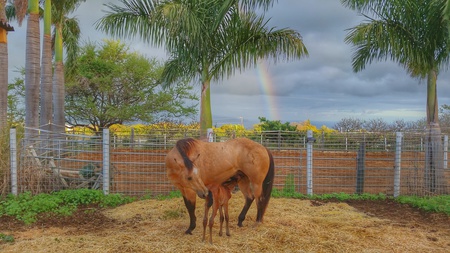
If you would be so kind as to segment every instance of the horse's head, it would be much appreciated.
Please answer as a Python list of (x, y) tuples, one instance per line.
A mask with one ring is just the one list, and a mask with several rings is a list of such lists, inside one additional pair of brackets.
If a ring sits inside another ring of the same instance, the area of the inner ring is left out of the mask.
[(168, 155), (166, 159), (166, 163), (167, 173), (169, 180), (180, 189), (185, 188), (189, 188), (195, 191), (200, 198), (207, 198), (209, 190), (208, 189), (203, 182), (201, 178), (201, 170), (194, 165), (190, 168), (186, 167), (184, 160), (176, 157), (172, 157)]

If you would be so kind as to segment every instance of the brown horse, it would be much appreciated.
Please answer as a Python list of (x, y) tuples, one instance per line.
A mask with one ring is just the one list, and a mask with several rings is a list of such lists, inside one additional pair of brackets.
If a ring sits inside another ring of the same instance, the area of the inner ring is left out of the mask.
[(241, 175), (238, 174), (220, 185), (216, 185), (206, 186), (210, 189), (210, 193), (208, 194), (207, 201), (205, 201), (205, 209), (203, 221), (203, 237), (202, 241), (205, 241), (206, 227), (208, 224), (208, 213), (212, 204), (213, 210), (211, 216), (209, 220), (209, 241), (212, 245), (212, 229), (214, 221), (218, 209), (220, 214), (220, 225), (219, 236), (222, 236), (223, 227), (223, 223), (225, 220), (226, 228), (226, 235), (230, 237), (229, 225), (228, 202), (231, 197), (231, 192), (235, 187)]
[(270, 198), (273, 184), (274, 172), (274, 164), (272, 154), (263, 146), (247, 138), (239, 138), (217, 143), (213, 142), (205, 142), (189, 138), (180, 140), (176, 144), (176, 145), (167, 155), (165, 159), (168, 178), (181, 192), (190, 217), (190, 224), (185, 233), (191, 234), (196, 225), (195, 207), (196, 201), (196, 194), (202, 198), (207, 198), (209, 191), (207, 185), (219, 185), (228, 180), (239, 172), (243, 174), (238, 183), (239, 187), (245, 198), (245, 204), (238, 218), (238, 226), (242, 226), (246, 214), (254, 199), (256, 199), (257, 207), (257, 214), (256, 221), (261, 223)]

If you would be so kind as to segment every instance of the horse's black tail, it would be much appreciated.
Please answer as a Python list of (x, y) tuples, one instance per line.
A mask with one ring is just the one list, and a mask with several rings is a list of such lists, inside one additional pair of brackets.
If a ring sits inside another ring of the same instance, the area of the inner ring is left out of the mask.
[(262, 222), (264, 214), (270, 199), (273, 186), (274, 176), (275, 174), (274, 169), (275, 169), (273, 156), (269, 150), (267, 149), (270, 161), (269, 169), (263, 182), (262, 198), (260, 198), (258, 208), (257, 217), (257, 221)]

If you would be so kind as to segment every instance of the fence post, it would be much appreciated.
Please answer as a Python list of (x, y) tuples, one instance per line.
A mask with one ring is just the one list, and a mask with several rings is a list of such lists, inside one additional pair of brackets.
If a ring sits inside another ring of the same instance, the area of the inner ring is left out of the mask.
[(214, 135), (213, 130), (212, 128), (208, 128), (207, 131), (207, 138), (208, 142), (213, 142), (214, 140)]
[(394, 191), (393, 196), (397, 198), (400, 194), (400, 186), (401, 182), (400, 180), (401, 170), (401, 155), (402, 143), (402, 139), (403, 135), (402, 132), (396, 132), (396, 144), (395, 159), (394, 178)]
[(109, 129), (105, 128), (103, 131), (102, 145), (103, 153), (103, 166), (102, 170), (103, 176), (103, 194), (108, 195), (110, 191), (109, 187), (110, 185), (110, 138)]
[(357, 154), (357, 174), (356, 189), (356, 193), (358, 194), (362, 194), (364, 191), (365, 170), (365, 142), (361, 142), (363, 143), (360, 143), (360, 147)]
[(164, 150), (168, 149), (167, 148), (167, 134), (164, 134)]
[(444, 160), (443, 158), (444, 162), (444, 169), (447, 169), (448, 167), (448, 135), (445, 135), (444, 138)]
[(16, 196), (17, 196), (18, 192), (17, 175), (17, 137), (16, 130), (17, 129), (14, 128), (10, 129), (10, 160), (11, 180), (11, 193)]
[(130, 147), (133, 149), (135, 145), (135, 138), (134, 129), (132, 126), (130, 133)]
[(312, 130), (308, 130), (307, 133), (307, 180), (307, 194), (309, 195), (313, 195), (313, 177), (312, 173), (313, 159), (313, 144), (315, 141), (314, 137), (313, 139), (313, 134)]
[(281, 150), (281, 130), (278, 130), (277, 141), (278, 150)]

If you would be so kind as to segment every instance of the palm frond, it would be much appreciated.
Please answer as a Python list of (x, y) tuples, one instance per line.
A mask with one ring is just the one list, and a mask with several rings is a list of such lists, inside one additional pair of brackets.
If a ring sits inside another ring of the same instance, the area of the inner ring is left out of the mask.
[(127, 38), (138, 37), (144, 41), (150, 43), (160, 46), (163, 41), (164, 35), (164, 29), (150, 22), (151, 16), (155, 9), (155, 3), (159, 3), (159, 1), (143, 0), (129, 0), (131, 1), (120, 0), (123, 6), (112, 4), (106, 4), (105, 6), (109, 9), (104, 17), (95, 22), (95, 27), (113, 36), (118, 37)]
[(300, 34), (296, 31), (288, 28), (280, 29), (268, 29), (267, 24), (268, 20), (264, 20), (264, 16), (258, 16), (253, 13), (242, 13), (238, 16), (234, 16), (235, 20), (224, 29), (225, 31), (220, 37), (223, 44), (218, 48), (221, 48), (221, 54), (217, 54), (217, 58), (212, 66), (211, 75), (216, 79), (220, 79), (234, 75), (236, 70), (240, 71), (255, 66), (260, 58), (268, 58), (276, 61), (282, 59), (286, 60), (299, 59), (303, 57), (308, 56), (308, 52)]
[[(383, 61), (388, 59), (398, 63), (406, 69), (411, 76), (415, 77), (424, 78), (430, 69), (435, 69), (440, 65), (445, 66), (448, 61), (448, 31), (442, 21), (442, 16), (443, 2), (431, 0), (417, 1), (375, 1), (342, 1), (342, 2), (362, 4), (357, 7), (369, 13), (375, 13), (375, 17), (371, 17), (367, 14), (362, 14), (367, 20), (363, 23), (348, 30), (345, 42), (354, 46), (354, 51), (352, 63), (354, 71), (359, 71), (363, 69), (374, 60)], [(373, 6), (376, 2), (384, 6)], [(363, 9), (363, 4), (367, 5)]]
[(81, 33), (78, 20), (75, 18), (71, 18), (65, 20), (63, 28), (63, 41), (67, 54), (66, 58), (65, 63), (69, 69), (77, 55), (78, 54), (79, 42), (80, 35)]

